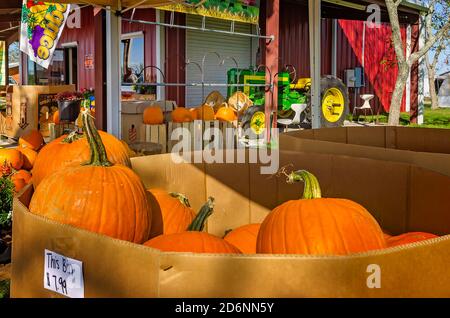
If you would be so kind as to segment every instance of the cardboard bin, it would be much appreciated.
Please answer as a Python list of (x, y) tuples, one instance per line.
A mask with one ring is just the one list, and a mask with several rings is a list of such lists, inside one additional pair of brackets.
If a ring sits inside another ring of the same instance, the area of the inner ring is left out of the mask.
[[(388, 232), (398, 234), (410, 231), (426, 231), (443, 236), (438, 238), (398, 247), (345, 256), (271, 255), (229, 255), (162, 252), (143, 246), (111, 238), (52, 221), (30, 213), (27, 208), (32, 189), (28, 188), (14, 204), (14, 230), (11, 297), (63, 297), (43, 288), (44, 270), (44, 250), (48, 249), (83, 262), (85, 297), (450, 297), (450, 236), (445, 234), (450, 233), (450, 177), (412, 164), (329, 154), (284, 151), (280, 155), (280, 165), (293, 164), (296, 169), (308, 169), (319, 178), (324, 197), (338, 197), (351, 199), (365, 206)], [(171, 154), (132, 158), (133, 168), (147, 187), (156, 187), (187, 194), (194, 208), (198, 209), (210, 195), (216, 199), (215, 211), (209, 220), (206, 230), (221, 237), (225, 231), (248, 223), (261, 222), (270, 210), (282, 202), (300, 197), (303, 184), (286, 185), (285, 179), (260, 174), (260, 165), (243, 163), (229, 164), (182, 163), (176, 165), (171, 159)], [(371, 285), (374, 267), (380, 277), (380, 286)]]
[(294, 131), (280, 134), (280, 149), (290, 151), (298, 151), (353, 156), (358, 157), (409, 163), (441, 173), (450, 175), (450, 134), (450, 129), (436, 129), (381, 126), (383, 127), (345, 127)]

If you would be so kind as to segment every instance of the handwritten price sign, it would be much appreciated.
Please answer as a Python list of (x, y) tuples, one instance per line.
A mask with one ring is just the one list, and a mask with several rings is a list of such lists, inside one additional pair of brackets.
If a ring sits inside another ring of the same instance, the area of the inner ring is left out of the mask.
[(49, 250), (45, 250), (44, 284), (44, 288), (51, 290), (65, 296), (72, 298), (84, 298), (84, 283), (82, 266), (82, 262), (64, 256)]

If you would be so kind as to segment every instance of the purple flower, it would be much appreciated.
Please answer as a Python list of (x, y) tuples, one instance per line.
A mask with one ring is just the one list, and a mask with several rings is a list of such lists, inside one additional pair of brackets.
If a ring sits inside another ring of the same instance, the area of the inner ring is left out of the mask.
[(34, 30), (33, 33), (31, 40), (29, 42), (31, 45), (33, 49), (35, 57), (36, 56), (37, 56), (38, 49), (40, 45), (40, 40), (44, 34), (44, 30), (41, 26), (37, 25)]

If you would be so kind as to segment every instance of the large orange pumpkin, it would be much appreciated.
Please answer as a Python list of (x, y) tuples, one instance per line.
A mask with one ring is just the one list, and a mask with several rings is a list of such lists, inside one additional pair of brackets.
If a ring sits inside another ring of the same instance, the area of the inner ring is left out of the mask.
[(194, 120), (194, 119), (190, 111), (184, 107), (177, 107), (176, 109), (171, 112), (172, 121), (176, 123), (190, 122)]
[[(33, 184), (36, 188), (45, 177), (56, 171), (64, 168), (70, 165), (80, 164), (90, 159), (90, 154), (89, 146), (83, 134), (72, 134), (68, 135), (64, 135), (54, 140), (42, 148), (37, 157), (32, 171), (33, 175)], [(122, 142), (112, 135), (105, 132), (99, 131), (102, 141), (105, 146), (108, 159), (113, 163), (122, 164), (126, 166), (131, 167), (130, 159), (127, 151)]]
[(106, 151), (99, 134), (88, 111), (83, 111), (83, 129), (89, 144), (91, 155), (87, 163), (75, 165), (61, 169), (46, 177), (36, 189), (29, 207), (31, 212), (43, 216), (61, 223), (67, 224), (120, 239), (138, 243), (144, 243), (149, 237), (151, 222), (151, 213), (147, 198), (147, 193), (139, 177), (129, 168), (120, 164), (113, 164), (107, 159)]
[(161, 189), (149, 189), (149, 200), (153, 216), (152, 227), (150, 237), (154, 237), (163, 234), (170, 234), (184, 232), (195, 218), (195, 213), (191, 208), (188, 199), (183, 195), (176, 193), (169, 193)]
[(206, 253), (214, 253), (237, 254), (241, 253), (238, 249), (229, 243), (222, 239), (202, 231), (207, 217), (212, 213), (213, 207), (213, 200), (211, 197), (206, 204), (202, 208), (186, 232), (185, 230), (184, 232), (158, 236), (144, 243), (144, 245), (164, 251), (179, 252)]
[(270, 212), (261, 225), (257, 241), (257, 253), (292, 254), (337, 255), (342, 255), (384, 248), (386, 245), (381, 228), (377, 222), (365, 208), (354, 202), (346, 199), (322, 198), (319, 184), (315, 176), (307, 171), (302, 170), (289, 174), (288, 182), (304, 181), (303, 199), (288, 201), (280, 205)]
[(163, 112), (159, 106), (151, 106), (146, 108), (145, 109), (143, 115), (143, 120), (144, 124), (153, 125), (158, 124), (162, 124), (164, 120)]
[(209, 121), (213, 121), (215, 118), (214, 108), (208, 105), (204, 104), (201, 106), (196, 108), (196, 119), (200, 120)]
[(44, 140), (42, 134), (37, 130), (31, 130), (29, 133), (19, 138), (19, 146), (26, 147), (38, 151), (44, 144)]
[(17, 149), (7, 148), (1, 148), (0, 151), (0, 163), (4, 164), (6, 161), (6, 164), (17, 170), (21, 169), (23, 164), (23, 154), (19, 151)]
[(232, 122), (237, 120), (237, 116), (235, 111), (233, 108), (229, 107), (227, 103), (224, 103), (218, 110), (216, 113), (215, 118), (218, 120), (226, 122)]
[(237, 228), (229, 232), (225, 235), (224, 240), (228, 242), (240, 250), (244, 254), (256, 254), (256, 248), (257, 238), (260, 227), (261, 224), (248, 224)]
[(19, 147), (18, 149), (23, 155), (23, 169), (30, 170), (32, 169), (35, 161), (37, 157), (37, 152), (34, 150), (27, 147)]
[(53, 123), (58, 124), (60, 124), (60, 119), (59, 112), (58, 110), (54, 112), (53, 115), (52, 120), (53, 118)]
[(388, 238), (387, 238), (386, 242), (388, 247), (392, 247), (402, 245), (413, 243), (438, 237), (438, 236), (430, 233), (422, 232), (409, 232), (396, 236), (392, 236)]

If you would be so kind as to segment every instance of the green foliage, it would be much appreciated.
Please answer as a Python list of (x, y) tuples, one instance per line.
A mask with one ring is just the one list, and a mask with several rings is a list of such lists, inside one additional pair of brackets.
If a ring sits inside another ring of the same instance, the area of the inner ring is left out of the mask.
[(13, 204), (14, 186), (13, 182), (11, 181), (9, 177), (1, 177), (0, 180), (0, 229), (5, 228), (9, 228), (11, 225), (11, 216)]
[(8, 280), (2, 280), (4, 281), (0, 281), (0, 299), (5, 298), (9, 298), (10, 290), (10, 281)]

